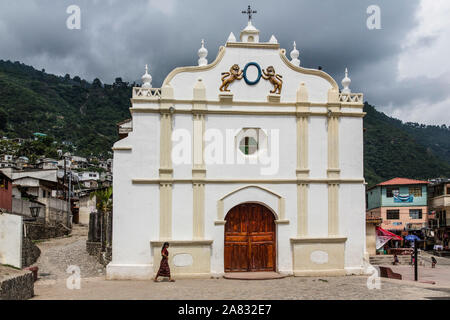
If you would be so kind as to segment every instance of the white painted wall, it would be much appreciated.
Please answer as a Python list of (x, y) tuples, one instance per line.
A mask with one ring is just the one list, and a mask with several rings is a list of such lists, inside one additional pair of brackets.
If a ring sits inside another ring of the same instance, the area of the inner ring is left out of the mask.
[(328, 132), (327, 134), (328, 123), (327, 118), (323, 116), (317, 117), (309, 117), (309, 121), (308, 126), (309, 130), (308, 137), (308, 163), (310, 171), (310, 178), (327, 178), (328, 158), (328, 141)]
[[(172, 223), (172, 238), (178, 240), (192, 240), (193, 234), (193, 189), (192, 184), (174, 184), (172, 192), (172, 210), (173, 214)], [(153, 240), (158, 240), (157, 238), (153, 238)]]
[(79, 223), (88, 225), (89, 224), (89, 220), (90, 214), (91, 213), (96, 211), (96, 196), (95, 196), (91, 199), (89, 195), (80, 198), (79, 203)]
[(345, 268), (351, 272), (362, 268), (365, 248), (365, 194), (365, 189), (363, 184), (341, 184), (339, 188), (339, 233), (347, 238), (345, 250)]
[[(173, 163), (173, 177), (177, 179), (190, 179), (192, 175), (192, 160), (193, 128), (193, 116), (184, 114), (178, 114), (174, 116), (172, 122), (173, 126), (173, 130), (181, 130), (180, 133), (186, 132), (187, 139), (180, 137), (183, 141), (180, 140), (176, 141), (172, 141), (173, 148), (177, 145), (184, 143), (188, 143), (191, 149), (191, 151), (188, 163)], [(172, 150), (177, 150), (176, 148)], [(177, 106), (174, 107), (177, 108)], [(172, 136), (175, 137), (175, 135)]]
[(22, 218), (21, 216), (5, 213), (0, 214), (0, 264), (6, 264), (11, 265), (18, 268), (22, 268), (22, 245), (23, 229)]
[[(326, 103), (328, 91), (331, 87), (331, 84), (323, 78), (313, 75), (301, 74), (291, 69), (281, 60), (278, 49), (265, 49), (233, 48), (227, 47), (224, 56), (215, 68), (200, 72), (186, 72), (177, 74), (172, 80), (171, 84), (174, 89), (174, 95), (175, 99), (192, 99), (193, 95), (192, 88), (199, 77), (201, 77), (206, 87), (206, 94), (207, 100), (218, 100), (219, 88), (221, 84), (221, 73), (229, 71), (230, 67), (234, 64), (238, 64), (242, 70), (248, 62), (255, 62), (259, 64), (262, 69), (273, 66), (277, 74), (283, 75), (283, 88), (281, 96), (281, 102), (295, 102), (296, 98), (296, 91), (301, 83), (304, 82), (309, 92), (309, 97), (311, 102), (321, 102)], [(272, 87), (269, 81), (261, 79), (259, 83), (254, 86), (248, 86), (243, 79), (232, 83), (229, 87), (234, 95), (234, 100), (239, 101), (267, 101), (267, 96)]]
[[(270, 164), (263, 164), (259, 161), (252, 163), (238, 149), (239, 142), (235, 139), (227, 139), (232, 142), (236, 160), (230, 163), (218, 164), (206, 164), (208, 178), (216, 179), (225, 178), (239, 178), (243, 179), (247, 178), (270, 179), (295, 178), (296, 162), (296, 141), (294, 137), (296, 136), (296, 121), (295, 117), (283, 116), (277, 116), (275, 122), (273, 116), (266, 116), (254, 115), (250, 116), (234, 115), (207, 115), (206, 130), (214, 129), (219, 131), (225, 138), (227, 130), (234, 130), (237, 132), (243, 128), (260, 128), (264, 130), (268, 136), (268, 146), (269, 155), (273, 148), (275, 142), (279, 145), (277, 149), (279, 153), (275, 158), (277, 161), (273, 162), (273, 168), (279, 168), (275, 171), (270, 170)], [(279, 140), (273, 139), (275, 131), (279, 133)], [(224, 145), (224, 156), (225, 154), (226, 146)], [(267, 170), (261, 171), (265, 168)]]
[(309, 185), (308, 196), (308, 235), (312, 237), (328, 237), (328, 187), (326, 183), (318, 184), (314, 183)]
[(363, 119), (361, 118), (341, 117), (339, 124), (339, 164), (341, 171), (341, 176), (347, 178), (362, 178), (364, 173), (363, 164)]

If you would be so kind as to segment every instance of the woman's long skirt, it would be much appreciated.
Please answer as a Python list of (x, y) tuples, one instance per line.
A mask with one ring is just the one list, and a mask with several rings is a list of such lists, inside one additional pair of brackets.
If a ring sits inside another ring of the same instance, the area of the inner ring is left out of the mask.
[(158, 271), (157, 276), (168, 277), (170, 277), (170, 270), (167, 258), (163, 257), (160, 264), (160, 267)]

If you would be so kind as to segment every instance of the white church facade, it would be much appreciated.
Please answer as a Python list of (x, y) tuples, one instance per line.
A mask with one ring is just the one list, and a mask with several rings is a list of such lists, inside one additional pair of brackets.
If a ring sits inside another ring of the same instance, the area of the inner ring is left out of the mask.
[(216, 59), (209, 65), (206, 60), (207, 52), (202, 42), (198, 66), (175, 68), (165, 79), (161, 88), (151, 88), (151, 77), (146, 70), (142, 86), (133, 88), (130, 127), (128, 135), (114, 144), (113, 219), (112, 261), (107, 267), (107, 279), (152, 279), (158, 270), (163, 242), (169, 242), (171, 272), (176, 277), (209, 277), (231, 272), (275, 271), (285, 275), (305, 276), (360, 274), (364, 272), (365, 240), (365, 181), (363, 175), (363, 95), (350, 92), (347, 72), (343, 82), (343, 91), (331, 76), (320, 70), (300, 67), (299, 53), (295, 46), (288, 59), (273, 35), (268, 42), (260, 42), (259, 32), (250, 21), (238, 39), (231, 33), (225, 45), (219, 49)]

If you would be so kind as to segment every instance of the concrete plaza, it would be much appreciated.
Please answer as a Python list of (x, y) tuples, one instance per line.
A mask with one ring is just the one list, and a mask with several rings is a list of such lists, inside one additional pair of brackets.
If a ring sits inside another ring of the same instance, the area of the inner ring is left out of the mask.
[(237, 299), (241, 300), (254, 299), (282, 299), (309, 300), (313, 299), (364, 300), (379, 300), (428, 299), (450, 299), (450, 288), (434, 285), (387, 279), (382, 279), (380, 289), (367, 289), (367, 277), (359, 276), (349, 276), (347, 277), (312, 278), (290, 277), (272, 280), (229, 280), (225, 279), (185, 280), (178, 280), (173, 283), (164, 281), (157, 283), (150, 281), (107, 281), (102, 277), (82, 279), (80, 289), (67, 289), (65, 280), (41, 280), (35, 283), (35, 299), (160, 299), (167, 300), (190, 299), (198, 300), (219, 299)]
[[(288, 277), (280, 279), (264, 280), (230, 280), (221, 278), (200, 280), (180, 279), (173, 283), (164, 281), (157, 283), (150, 281), (106, 281), (103, 267), (99, 265), (95, 258), (87, 254), (85, 247), (87, 228), (77, 226), (70, 237), (41, 242), (38, 245), (42, 251), (41, 256), (36, 264), (39, 268), (39, 279), (35, 284), (35, 299), (162, 299), (166, 300), (177, 299), (237, 299), (241, 300), (256, 299), (293, 299), (297, 300), (326, 299), (352, 300), (363, 299), (378, 300), (395, 299), (427, 299), (431, 298), (444, 299), (450, 299), (450, 263), (450, 259), (440, 258), (436, 269), (432, 269), (428, 266), (419, 269), (419, 280), (425, 280), (436, 281), (434, 285), (414, 282), (409, 280), (413, 279), (413, 270), (411, 266), (391, 266), (395, 272), (403, 273), (404, 280), (381, 279), (381, 289), (369, 289), (367, 285), (368, 276), (324, 277)], [(81, 289), (67, 289), (66, 281), (70, 276), (66, 270), (69, 265), (76, 265), (80, 268), (81, 276)]]

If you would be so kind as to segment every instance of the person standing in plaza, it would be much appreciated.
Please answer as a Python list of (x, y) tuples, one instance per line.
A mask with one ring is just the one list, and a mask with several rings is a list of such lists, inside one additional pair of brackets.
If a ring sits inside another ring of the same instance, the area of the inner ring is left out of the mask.
[(437, 262), (437, 261), (433, 255), (431, 258), (432, 264), (432, 268), (435, 268), (435, 266)]
[(399, 264), (399, 260), (396, 254), (394, 254), (394, 258), (393, 265), (395, 265)]
[(168, 277), (170, 282), (175, 282), (175, 280), (171, 278), (170, 268), (169, 265), (168, 261), (169, 253), (167, 249), (169, 247), (169, 243), (165, 242), (161, 250), (162, 259), (161, 260), (160, 267), (154, 281), (157, 282), (159, 281), (157, 280), (159, 276), (164, 277)]

